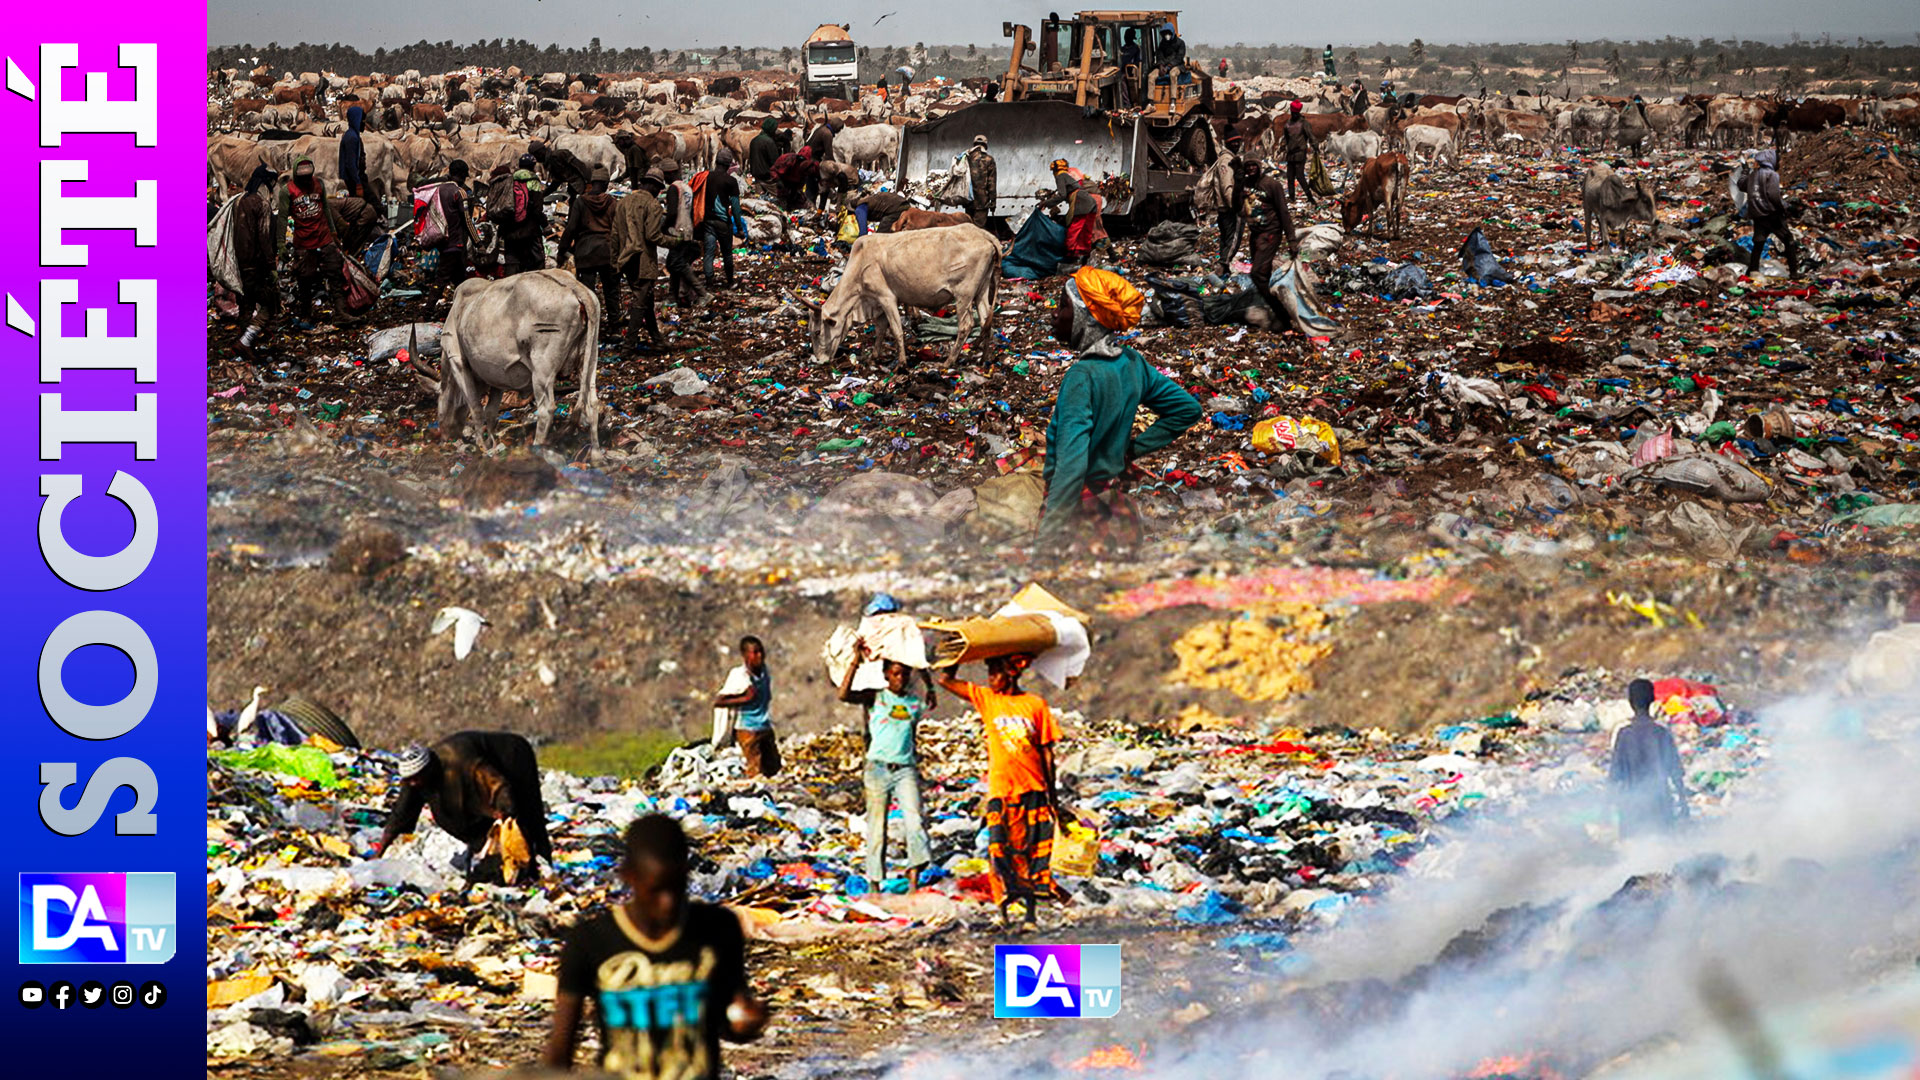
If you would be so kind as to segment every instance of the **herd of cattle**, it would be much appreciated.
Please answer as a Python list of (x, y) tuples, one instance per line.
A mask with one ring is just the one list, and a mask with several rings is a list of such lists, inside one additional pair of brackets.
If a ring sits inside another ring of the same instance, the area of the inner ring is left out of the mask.
[[(622, 179), (626, 160), (614, 137), (632, 136), (653, 160), (671, 156), (693, 170), (708, 166), (724, 146), (741, 162), (764, 117), (774, 116), (791, 149), (811, 126), (829, 118), (844, 125), (834, 141), (834, 159), (853, 168), (891, 170), (899, 143), (898, 127), (955, 111), (979, 99), (986, 80), (969, 80), (856, 102), (830, 99), (802, 108), (792, 78), (765, 72), (706, 79), (554, 73), (531, 77), (510, 68), (500, 72), (343, 76), (310, 72), (273, 79), (264, 71), (217, 70), (209, 79), (209, 180), (220, 193), (242, 182), (259, 163), (284, 171), (298, 156), (309, 155), (330, 182), (348, 108), (360, 106), (367, 118), (366, 155), (374, 186), (383, 198), (402, 200), (413, 181), (443, 174), (449, 161), (463, 158), (477, 176), (514, 161), (538, 138)], [(1471, 141), (1547, 154), (1554, 145), (1614, 147), (1638, 153), (1651, 146), (1755, 145), (1766, 135), (1783, 144), (1795, 135), (1841, 125), (1920, 132), (1920, 93), (1880, 99), (1816, 94), (1800, 101), (1723, 94), (1644, 102), (1590, 95), (1568, 100), (1546, 95), (1420, 97), (1410, 109), (1375, 105), (1360, 116), (1316, 82), (1259, 77), (1242, 83), (1243, 98), (1219, 102), (1215, 141), (1236, 129), (1260, 156), (1271, 156), (1291, 100), (1303, 100), (1306, 119), (1332, 159), (1361, 164), (1389, 150), (1403, 149), (1416, 161), (1451, 161)]]
[[(217, 72), (210, 82), (208, 180), (223, 198), (261, 163), (284, 173), (303, 155), (337, 191), (338, 138), (348, 109), (359, 105), (370, 121), (363, 139), (370, 177), (380, 197), (400, 201), (416, 181), (442, 175), (457, 157), (479, 176), (516, 161), (536, 138), (622, 180), (628, 160), (615, 138), (637, 140), (651, 159), (673, 157), (692, 169), (707, 167), (724, 146), (740, 161), (770, 115), (791, 146), (814, 125), (831, 119), (844, 125), (833, 139), (834, 157), (849, 166), (891, 170), (901, 127), (978, 101), (981, 82), (946, 84), (937, 91), (801, 106), (791, 81), (753, 74), (707, 81), (550, 75), (528, 79), (512, 68), (500, 73), (337, 77), (312, 73), (267, 83), (264, 73)], [(1329, 157), (1356, 165), (1341, 205), (1344, 231), (1351, 236), (1365, 220), (1398, 236), (1410, 159), (1452, 163), (1468, 142), (1549, 152), (1555, 144), (1640, 150), (1650, 144), (1755, 146), (1766, 132), (1780, 145), (1797, 134), (1845, 124), (1913, 132), (1920, 127), (1920, 94), (1888, 99), (1814, 97), (1798, 102), (1724, 96), (1653, 102), (1593, 97), (1565, 101), (1542, 95), (1489, 98), (1430, 96), (1356, 114), (1315, 82), (1256, 78), (1212, 121), (1216, 145), (1236, 131), (1250, 154), (1272, 156), (1294, 99)], [(573, 414), (598, 450), (596, 375), (600, 305), (593, 293), (563, 270), (542, 270), (501, 280), (471, 279), (455, 290), (440, 341), (443, 371), (429, 368), (412, 349), (414, 372), (438, 394), (442, 435), (457, 435), (469, 417), (482, 444), (489, 443), (502, 391), (527, 391), (533, 396), (537, 445), (546, 441), (559, 379), (577, 371), (580, 391)], [(899, 307), (954, 308), (960, 317), (953, 352), (977, 331), (988, 344), (999, 283), (1000, 243), (967, 219), (918, 210), (927, 220), (856, 240), (825, 303), (808, 302), (815, 360), (826, 364), (853, 325), (882, 317), (895, 338), (897, 363), (907, 359)], [(1582, 201), (1589, 237), (1656, 220), (1652, 187), (1595, 163), (1583, 178)]]
[(672, 157), (691, 170), (706, 168), (724, 147), (741, 163), (764, 118), (774, 116), (787, 149), (795, 149), (813, 125), (829, 119), (843, 125), (833, 141), (834, 160), (852, 168), (891, 170), (896, 156), (900, 126), (956, 110), (978, 99), (980, 86), (953, 84), (930, 93), (901, 94), (884, 106), (876, 96), (859, 103), (830, 98), (802, 108), (795, 83), (782, 77), (731, 76), (706, 80), (683, 78), (657, 81), (601, 75), (527, 77), (510, 67), (505, 72), (345, 77), (310, 72), (269, 82), (263, 72), (216, 71), (209, 86), (209, 183), (221, 194), (244, 181), (260, 163), (283, 172), (300, 156), (310, 156), (331, 187), (336, 187), (337, 137), (346, 130), (347, 111), (358, 105), (368, 120), (363, 138), (370, 180), (381, 198), (402, 200), (414, 181), (443, 174), (451, 160), (464, 159), (475, 176), (487, 176), (497, 165), (515, 162), (535, 139), (573, 154), (588, 166), (606, 166), (615, 181), (626, 179), (626, 156), (614, 139), (631, 135), (652, 161)]
[[(1727, 95), (1696, 95), (1652, 102), (1590, 95), (1565, 100), (1550, 95), (1468, 96), (1424, 95), (1409, 108), (1376, 105), (1357, 115), (1323, 92), (1303, 97), (1305, 119), (1332, 158), (1359, 164), (1395, 147), (1428, 161), (1453, 160), (1461, 148), (1476, 138), (1488, 147), (1513, 146), (1545, 155), (1556, 145), (1613, 148), (1639, 153), (1658, 145), (1752, 147), (1769, 135), (1781, 147), (1797, 136), (1844, 125), (1920, 134), (1920, 93), (1882, 99), (1818, 94), (1801, 101)], [(1229, 125), (1267, 156), (1275, 149), (1290, 97), (1275, 93), (1247, 110), (1251, 114)]]

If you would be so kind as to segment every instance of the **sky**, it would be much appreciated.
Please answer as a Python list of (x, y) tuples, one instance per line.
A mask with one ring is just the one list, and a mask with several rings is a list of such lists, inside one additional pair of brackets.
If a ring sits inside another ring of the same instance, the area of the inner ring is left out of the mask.
[[(1002, 21), (1035, 25), (1049, 10), (1072, 11), (1079, 7), (1045, 8), (1038, 4), (933, 4), (904, 0), (855, 0), (803, 5), (780, 0), (733, 0), (724, 4), (656, 4), (640, 0), (336, 0), (306, 4), (252, 0), (208, 0), (209, 38), (219, 44), (345, 43), (368, 51), (425, 40), (464, 43), (498, 37), (581, 47), (597, 35), (605, 48), (799, 45), (821, 21), (849, 22), (856, 42), (875, 45), (946, 44), (1000, 45)], [(1295, 8), (1296, 15), (1249, 14), (1248, 5), (1227, 0), (1197, 0), (1180, 8), (1183, 37), (1193, 44), (1370, 44), (1376, 41), (1557, 43), (1568, 38), (1638, 40), (1667, 36), (1785, 40), (1791, 33), (1914, 43), (1920, 5), (1916, 0), (1693, 0), (1615, 0), (1591, 5), (1534, 0), (1433, 0), (1423, 5), (1398, 5), (1388, 19), (1376, 5), (1319, 5)]]

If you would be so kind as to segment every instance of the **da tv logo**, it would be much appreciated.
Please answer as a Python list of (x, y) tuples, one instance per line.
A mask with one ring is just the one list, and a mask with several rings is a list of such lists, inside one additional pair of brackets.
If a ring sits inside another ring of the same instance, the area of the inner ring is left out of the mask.
[(1071, 945), (995, 945), (995, 1018), (1110, 1018), (1118, 1014), (1121, 998), (1121, 948), (1119, 944)]
[(19, 878), (19, 963), (24, 964), (162, 964), (175, 954), (175, 874), (169, 873), (20, 873)]

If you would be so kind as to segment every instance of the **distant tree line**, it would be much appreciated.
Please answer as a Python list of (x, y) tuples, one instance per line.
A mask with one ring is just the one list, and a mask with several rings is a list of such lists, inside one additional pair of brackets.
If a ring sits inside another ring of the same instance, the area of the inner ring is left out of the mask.
[[(497, 38), (468, 44), (423, 41), (390, 49), (382, 46), (369, 53), (345, 44), (281, 43), (220, 45), (208, 50), (208, 70), (264, 66), (277, 75), (284, 72), (327, 71), (342, 75), (398, 72), (411, 69), (437, 74), (470, 66), (498, 70), (514, 65), (529, 73), (621, 72), (784, 69), (797, 58), (797, 47), (760, 48), (731, 45), (700, 49), (639, 47), (608, 49), (595, 37), (583, 48), (564, 48), (552, 43), (541, 46), (525, 40)], [(1005, 71), (1008, 49), (972, 45), (928, 46), (921, 42), (913, 46), (860, 46), (861, 67), (875, 78), (901, 65), (913, 65), (918, 77), (940, 75), (955, 78)]]
[[(1835, 88), (1884, 92), (1894, 84), (1911, 83), (1920, 71), (1920, 32), (1910, 42), (1822, 37), (1779, 44), (1729, 39), (1663, 37), (1655, 41), (1575, 40), (1553, 44), (1428, 44), (1418, 38), (1406, 44), (1336, 45), (1339, 78), (1385, 79), (1435, 92), (1551, 87), (1578, 91), (1609, 87), (1663, 92), (1702, 89), (1795, 91), (1817, 81)], [(527, 72), (686, 72), (787, 68), (797, 57), (797, 48), (726, 46), (704, 49), (604, 48), (597, 37), (581, 48), (497, 38), (465, 45), (426, 41), (368, 52), (340, 44), (226, 45), (209, 49), (208, 69), (263, 66), (274, 72), (327, 71), (345, 75), (418, 69), (425, 72), (516, 66)], [(916, 45), (859, 46), (863, 77), (875, 79), (901, 65), (913, 66), (917, 78), (995, 75), (1009, 62), (1006, 45)], [(1225, 46), (1191, 45), (1190, 54), (1208, 64), (1227, 58), (1234, 74), (1317, 75), (1322, 69), (1321, 45), (1254, 45), (1238, 42)]]

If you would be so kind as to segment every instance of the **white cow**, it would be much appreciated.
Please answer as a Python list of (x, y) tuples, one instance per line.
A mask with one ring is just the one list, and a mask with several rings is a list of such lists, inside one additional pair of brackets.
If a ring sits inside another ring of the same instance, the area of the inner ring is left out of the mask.
[(580, 383), (573, 417), (588, 431), (591, 448), (598, 453), (597, 353), (602, 314), (598, 296), (570, 273), (557, 270), (538, 270), (498, 280), (471, 278), (455, 290), (440, 341), (444, 372), (433, 372), (412, 349), (412, 364), (422, 386), (438, 394), (440, 437), (457, 437), (466, 415), (473, 415), (479, 444), (489, 449), (494, 441), (494, 421), (505, 390), (531, 391), (537, 418), (533, 445), (545, 444), (553, 416), (558, 379), (577, 370)]
[(1443, 156), (1452, 166), (1458, 163), (1451, 133), (1442, 128), (1421, 124), (1409, 124), (1403, 132), (1409, 160), (1418, 160), (1420, 151), (1425, 150), (1428, 154), (1427, 163), (1430, 167), (1438, 164)]

